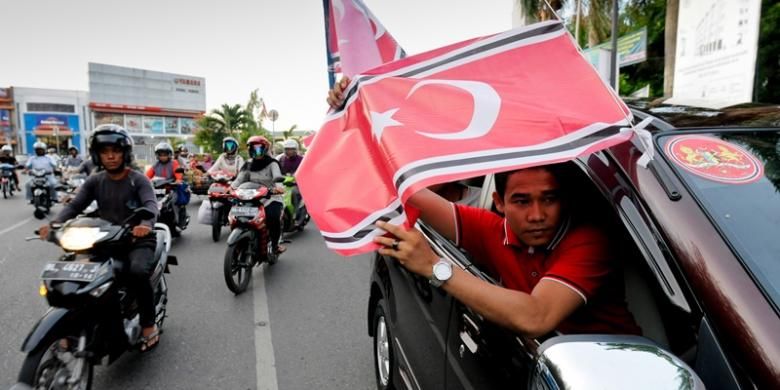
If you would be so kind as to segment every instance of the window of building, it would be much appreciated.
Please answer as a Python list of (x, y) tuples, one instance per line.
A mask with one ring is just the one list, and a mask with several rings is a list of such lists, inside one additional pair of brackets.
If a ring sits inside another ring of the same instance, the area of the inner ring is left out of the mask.
[(75, 105), (66, 104), (50, 103), (27, 103), (27, 112), (53, 112), (72, 113), (76, 113)]

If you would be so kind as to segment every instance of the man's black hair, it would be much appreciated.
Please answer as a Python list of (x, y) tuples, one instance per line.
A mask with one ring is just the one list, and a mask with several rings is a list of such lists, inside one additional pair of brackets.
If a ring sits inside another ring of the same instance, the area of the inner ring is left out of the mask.
[[(566, 193), (564, 188), (567, 187), (568, 179), (569, 163), (559, 163), (557, 164), (543, 165), (530, 168), (523, 168), (526, 169), (544, 169), (551, 173), (556, 179), (562, 194)], [(524, 169), (517, 169), (519, 170), (508, 171), (495, 174), (495, 189), (499, 196), (503, 199), (505, 194), (508, 179), (510, 175)]]

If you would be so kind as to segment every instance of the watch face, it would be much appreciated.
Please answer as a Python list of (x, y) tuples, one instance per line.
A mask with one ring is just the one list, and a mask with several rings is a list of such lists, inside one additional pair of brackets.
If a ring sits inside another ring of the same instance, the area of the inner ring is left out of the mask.
[(436, 279), (443, 281), (448, 280), (452, 275), (452, 270), (450, 264), (442, 262), (436, 264), (433, 271), (435, 275)]

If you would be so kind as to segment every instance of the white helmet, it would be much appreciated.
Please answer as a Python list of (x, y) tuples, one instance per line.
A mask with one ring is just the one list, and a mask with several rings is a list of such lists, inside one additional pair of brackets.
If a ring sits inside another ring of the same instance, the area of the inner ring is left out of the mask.
[(42, 149), (46, 150), (47, 149), (47, 145), (44, 143), (40, 141), (33, 143), (33, 149)]
[(296, 141), (292, 139), (287, 139), (289, 140), (284, 141), (283, 145), (284, 149), (293, 149), (297, 150), (299, 146), (297, 141)]
[(11, 145), (5, 144), (1, 149), (2, 151), (11, 153), (13, 149), (12, 149)]

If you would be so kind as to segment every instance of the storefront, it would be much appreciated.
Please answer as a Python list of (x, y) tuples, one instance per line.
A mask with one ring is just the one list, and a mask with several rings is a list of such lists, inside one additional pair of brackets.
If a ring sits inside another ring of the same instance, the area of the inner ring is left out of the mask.
[(179, 143), (186, 144), (190, 150), (195, 150), (194, 135), (197, 120), (205, 111), (205, 78), (93, 63), (89, 63), (90, 100), (89, 108), (94, 126), (111, 123), (123, 126), (132, 136), (135, 142), (135, 159), (142, 165), (153, 161), (153, 146), (160, 142)]
[(13, 146), (16, 152), (17, 140), (13, 118), (14, 111), (12, 89), (8, 88), (0, 88), (0, 145), (5, 145), (9, 144)]
[(87, 91), (51, 90), (34, 88), (14, 87), (14, 105), (16, 110), (18, 137), (23, 144), (18, 148), (25, 154), (34, 154), (33, 144), (39, 141), (45, 143), (48, 148), (56, 148), (61, 155), (66, 154), (69, 146), (76, 146), (83, 154), (85, 150), (85, 130), (90, 125), (86, 117)]

